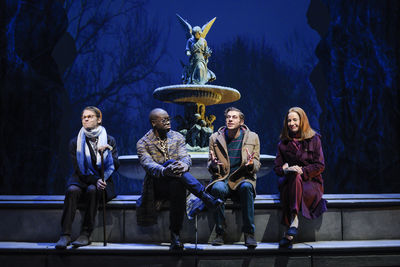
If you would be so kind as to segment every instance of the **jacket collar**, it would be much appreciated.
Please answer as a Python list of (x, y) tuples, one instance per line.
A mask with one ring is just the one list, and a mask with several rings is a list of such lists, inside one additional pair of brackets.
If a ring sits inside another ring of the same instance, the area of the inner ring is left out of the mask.
[[(162, 152), (164, 152), (163, 151), (157, 139), (157, 137), (154, 133), (153, 129), (150, 129), (146, 134), (148, 140), (153, 144)], [(168, 147), (170, 147), (172, 142), (173, 142), (173, 134), (171, 129), (168, 133), (167, 131), (167, 141)]]
[[(218, 131), (219, 135), (220, 135), (224, 136), (225, 132), (226, 126), (223, 126), (219, 128)], [(244, 124), (241, 126), (241, 130), (245, 131), (244, 132), (244, 134), (245, 134), (251, 130)]]
[[(228, 156), (227, 145), (225, 138), (225, 132), (226, 126), (223, 126), (218, 129), (218, 134), (216, 138), (216, 139), (221, 145), (223, 147), (226, 154)], [(243, 143), (248, 137), (248, 132), (250, 131), (248, 127), (246, 125), (242, 125), (240, 129), (244, 131)]]

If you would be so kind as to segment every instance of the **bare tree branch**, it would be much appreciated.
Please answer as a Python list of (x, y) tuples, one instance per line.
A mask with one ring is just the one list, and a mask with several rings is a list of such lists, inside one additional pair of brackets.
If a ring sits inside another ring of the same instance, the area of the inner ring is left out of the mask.
[(108, 0), (101, 1), (87, 0), (80, 1), (66, 1), (65, 5), (70, 21), (69, 31), (72, 35), (75, 41), (77, 56), (74, 63), (64, 74), (64, 82), (70, 93), (71, 102), (75, 105), (80, 105), (86, 103), (94, 103), (98, 105), (107, 101), (114, 104), (120, 101), (125, 104), (139, 95), (135, 93), (127, 93), (127, 91), (132, 90), (134, 85), (161, 74), (155, 69), (166, 50), (165, 42), (160, 42), (160, 31), (154, 22), (149, 22), (143, 9), (145, 2), (137, 0), (128, 0), (119, 2)]

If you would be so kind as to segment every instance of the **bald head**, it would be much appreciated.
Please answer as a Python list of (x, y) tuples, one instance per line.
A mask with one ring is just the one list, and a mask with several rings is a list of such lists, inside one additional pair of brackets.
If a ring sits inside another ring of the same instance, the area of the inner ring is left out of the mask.
[(160, 108), (156, 108), (151, 111), (149, 115), (149, 119), (154, 131), (155, 130), (158, 133), (167, 132), (171, 129), (170, 120), (168, 113), (164, 110)]
[(161, 116), (167, 114), (168, 116), (168, 113), (164, 110), (160, 108), (156, 108), (154, 109), (150, 112), (149, 117), (150, 122), (151, 122), (158, 119)]

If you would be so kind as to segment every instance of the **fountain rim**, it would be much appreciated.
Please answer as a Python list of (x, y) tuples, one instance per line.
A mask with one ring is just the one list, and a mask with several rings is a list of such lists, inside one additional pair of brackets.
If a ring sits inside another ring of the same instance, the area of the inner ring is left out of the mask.
[(172, 89), (182, 90), (189, 89), (214, 89), (226, 91), (225, 90), (231, 91), (240, 95), (240, 92), (236, 89), (230, 87), (215, 85), (210, 85), (190, 84), (177, 84), (175, 85), (171, 85), (159, 87), (154, 90), (154, 92), (163, 90)]
[[(221, 95), (222, 97), (221, 101), (216, 104), (224, 104), (233, 102), (238, 100), (242, 97), (241, 96), (240, 92), (234, 88), (216, 85), (208, 85), (188, 84), (179, 84), (175, 85), (170, 85), (156, 88), (153, 92), (153, 94), (157, 99), (157, 95), (165, 93), (169, 91), (176, 91), (195, 90), (207, 92), (211, 92), (216, 93)], [(225, 99), (224, 94), (225, 96), (230, 95), (231, 97), (226, 98)]]

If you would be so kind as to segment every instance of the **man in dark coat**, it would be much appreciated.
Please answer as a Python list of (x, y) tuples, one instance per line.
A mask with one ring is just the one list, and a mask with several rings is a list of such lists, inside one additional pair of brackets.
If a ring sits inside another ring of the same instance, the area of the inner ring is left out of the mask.
[[(61, 221), (61, 236), (55, 247), (58, 249), (65, 249), (71, 242), (71, 237), (72, 225), (75, 215), (78, 203), (83, 202), (85, 209), (85, 213), (79, 237), (71, 244), (75, 247), (79, 247), (91, 244), (90, 236), (94, 228), (95, 219), (102, 190), (105, 190), (106, 196), (107, 202), (116, 196), (113, 181), (113, 177), (119, 166), (118, 155), (115, 139), (106, 132), (105, 128), (101, 126), (102, 120), (102, 115), (100, 110), (92, 105), (84, 109), (82, 113), (82, 127), (77, 137), (71, 140), (69, 147), (71, 159), (74, 167), (74, 171), (67, 184), (63, 213)], [(101, 178), (101, 153), (103, 153), (104, 173), (104, 183)]]

